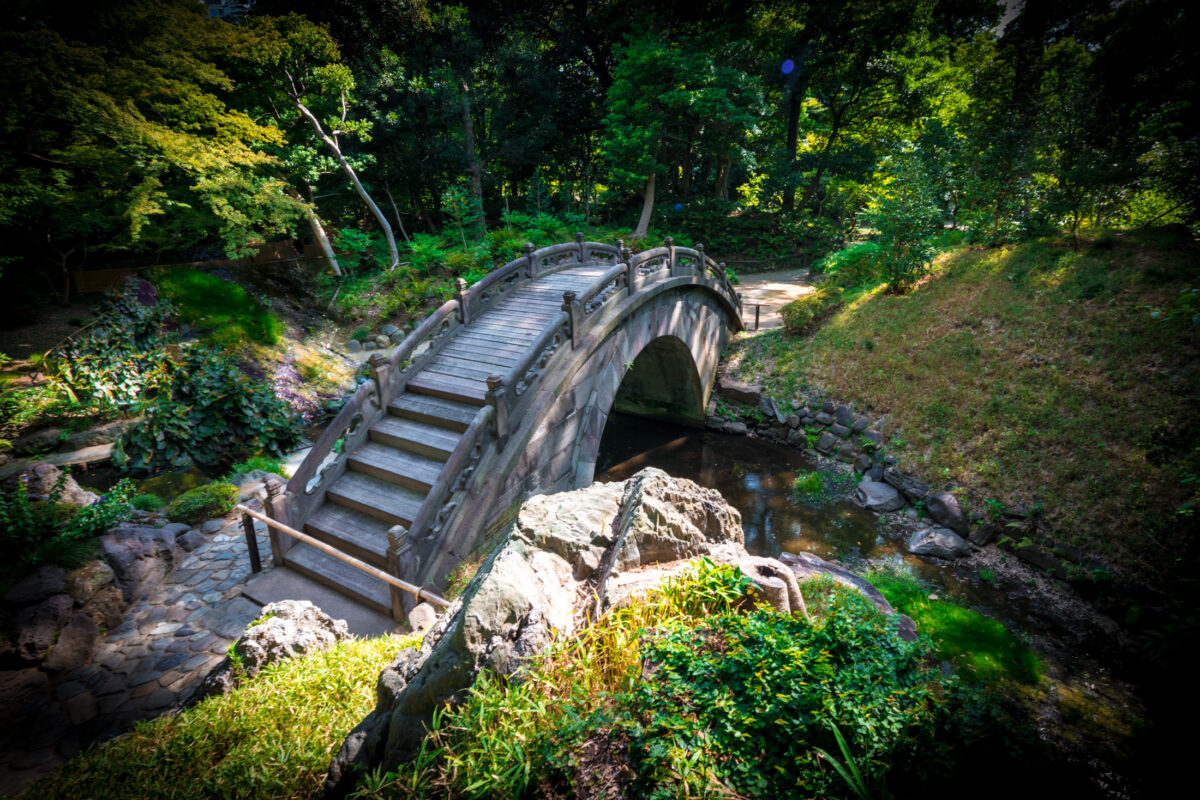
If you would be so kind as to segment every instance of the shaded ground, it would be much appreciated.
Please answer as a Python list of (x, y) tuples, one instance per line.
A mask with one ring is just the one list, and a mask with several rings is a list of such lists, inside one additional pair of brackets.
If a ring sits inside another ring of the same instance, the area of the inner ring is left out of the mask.
[(792, 268), (788, 269), (739, 276), (739, 283), (735, 288), (742, 297), (743, 307), (743, 321), (748, 331), (755, 331), (756, 305), (759, 311), (757, 321), (759, 330), (767, 330), (782, 327), (782, 319), (779, 310), (785, 305), (800, 296), (816, 291), (807, 281), (809, 273), (807, 269)]

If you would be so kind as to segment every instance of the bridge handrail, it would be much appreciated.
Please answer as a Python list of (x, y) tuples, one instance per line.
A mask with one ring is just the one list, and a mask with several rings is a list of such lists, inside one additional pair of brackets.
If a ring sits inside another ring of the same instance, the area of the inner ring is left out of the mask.
[(464, 488), (476, 466), (482, 449), (482, 438), (489, 435), (492, 420), (495, 414), (495, 407), (486, 404), (477, 413), (447, 460), (412, 522), (410, 529), (410, 539), (421, 543), (438, 535), (438, 524), (445, 522), (456, 508), (446, 503), (454, 491)]
[(628, 271), (627, 264), (620, 263), (607, 270), (581, 294), (577, 296), (576, 301), (582, 308), (586, 308), (587, 304), (613, 282), (614, 278), (620, 278), (626, 275)]
[(307, 494), (306, 487), (317, 475), (318, 470), (324, 463), (326, 457), (351, 426), (354, 417), (361, 412), (375, 392), (375, 382), (369, 379), (358, 387), (314, 444), (295, 472), (288, 481), (286, 488), (287, 494), (298, 498)]
[[(545, 327), (539, 337), (530, 345), (526, 349), (517, 363), (513, 365), (503, 377), (502, 385), (506, 391), (511, 390), (516, 398), (529, 387), (523, 387), (518, 391), (519, 384), (534, 366), (537, 361), (544, 355), (548, 358), (557, 349), (546, 352), (556, 335), (562, 332), (563, 327), (568, 324), (570, 319), (568, 312), (564, 311), (554, 317), (550, 324)], [(510, 398), (509, 406), (515, 405)]]
[[(388, 365), (398, 372), (405, 371), (404, 362), (410, 358), (418, 346), (431, 337), (429, 349), (418, 355), (433, 354), (436, 349), (434, 345), (439, 339), (443, 339), (459, 323), (460, 300), (453, 299), (444, 303), (417, 326), (388, 356)], [(445, 322), (451, 322), (444, 331), (438, 331)]]

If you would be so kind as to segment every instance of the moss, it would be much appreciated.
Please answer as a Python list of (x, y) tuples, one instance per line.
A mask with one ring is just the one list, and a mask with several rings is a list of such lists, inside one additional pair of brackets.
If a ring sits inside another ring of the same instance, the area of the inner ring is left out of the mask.
[(232, 509), (239, 499), (238, 488), (228, 483), (213, 483), (193, 489), (179, 496), (166, 507), (166, 514), (170, 520), (192, 524), (223, 515)]
[(800, 297), (784, 306), (780, 311), (786, 331), (794, 334), (804, 332), (817, 321), (840, 304), (843, 290), (836, 286), (825, 286), (812, 293)]

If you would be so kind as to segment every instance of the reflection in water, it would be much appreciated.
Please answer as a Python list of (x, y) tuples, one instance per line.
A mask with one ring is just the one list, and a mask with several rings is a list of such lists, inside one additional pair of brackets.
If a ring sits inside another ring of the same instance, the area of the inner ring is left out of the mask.
[(815, 468), (812, 462), (795, 450), (763, 440), (675, 426), (635, 417), (615, 414), (610, 417), (598, 455), (597, 480), (609, 481), (624, 480), (647, 466), (655, 466), (675, 476), (688, 478), (706, 487), (716, 489), (741, 512), (747, 550), (755, 555), (776, 556), (783, 552), (809, 551), (825, 558), (837, 558), (853, 561), (897, 552), (894, 546), (876, 531), (873, 515), (856, 505), (844, 500), (816, 508), (791, 499), (791, 487), (799, 471)]

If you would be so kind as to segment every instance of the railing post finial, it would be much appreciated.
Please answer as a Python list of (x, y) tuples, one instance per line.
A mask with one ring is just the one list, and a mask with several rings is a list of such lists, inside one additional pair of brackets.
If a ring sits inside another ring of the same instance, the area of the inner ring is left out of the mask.
[(508, 409), (505, 389), (502, 376), (498, 374), (493, 374), (488, 376), (486, 380), (488, 388), (487, 395), (488, 402), (493, 408), (493, 419), (494, 431), (500, 446), (503, 447), (507, 437), (508, 429)]
[(523, 246), (522, 250), (527, 260), (527, 269), (530, 280), (536, 280), (537, 276), (537, 269), (534, 254), (535, 248), (532, 242), (526, 242)]
[(579, 260), (580, 264), (586, 263), (584, 241), (585, 243), (585, 237), (583, 232), (576, 232), (575, 237), (579, 250)]
[(571, 338), (573, 348), (578, 346), (579, 342), (580, 328), (580, 309), (577, 299), (577, 292), (570, 290), (565, 290), (563, 294), (562, 310), (568, 314), (568, 332)]
[(460, 277), (455, 280), (456, 296), (459, 303), (460, 318), (463, 325), (469, 324), (471, 317), (467, 293), (468, 287), (464, 278)]

